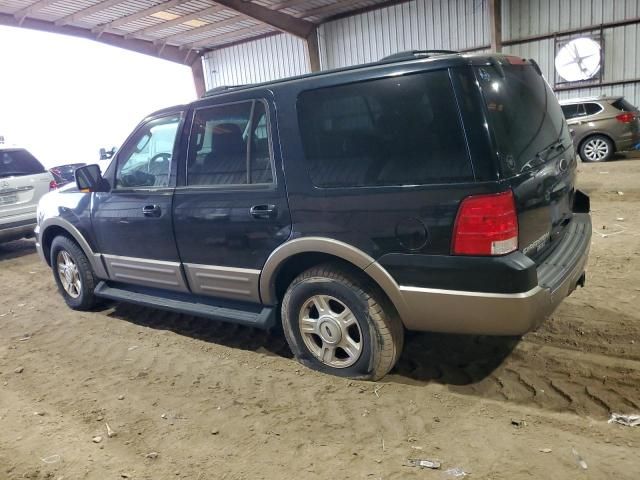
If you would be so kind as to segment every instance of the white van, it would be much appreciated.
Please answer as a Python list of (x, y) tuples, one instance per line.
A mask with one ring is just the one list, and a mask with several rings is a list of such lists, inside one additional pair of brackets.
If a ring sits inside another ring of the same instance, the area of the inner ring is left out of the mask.
[(34, 156), (25, 149), (0, 145), (0, 243), (33, 236), (33, 231), (37, 222), (36, 215), (37, 206), (41, 197), (56, 186), (53, 177)]

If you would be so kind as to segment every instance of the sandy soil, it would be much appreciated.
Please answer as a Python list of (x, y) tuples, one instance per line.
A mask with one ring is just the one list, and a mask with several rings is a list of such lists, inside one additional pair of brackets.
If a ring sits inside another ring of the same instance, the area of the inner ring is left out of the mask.
[[(446, 470), (459, 467), (476, 479), (637, 479), (640, 474), (640, 429), (606, 424), (610, 411), (640, 414), (640, 204), (640, 155), (599, 165), (580, 165), (580, 186), (592, 196), (594, 235), (586, 289), (575, 292), (540, 330), (520, 339), (411, 334), (398, 367), (378, 384), (344, 380), (311, 372), (294, 362), (282, 337), (274, 334), (122, 304), (83, 314), (65, 308), (48, 269), (38, 261), (31, 242), (22, 241), (0, 247), (0, 477), (6, 479), (330, 479), (457, 478)], [(442, 470), (423, 470), (407, 465), (408, 459), (438, 459)], [(117, 435), (107, 436), (106, 422)]]

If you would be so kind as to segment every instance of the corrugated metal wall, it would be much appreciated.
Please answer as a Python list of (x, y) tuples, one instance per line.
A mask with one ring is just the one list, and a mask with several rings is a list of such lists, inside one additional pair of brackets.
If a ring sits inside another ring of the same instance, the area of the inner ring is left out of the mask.
[[(503, 32), (505, 41), (510, 39), (550, 33), (640, 17), (640, 0), (511, 0), (503, 2)], [(603, 82), (613, 82), (640, 78), (640, 24), (604, 29), (604, 63)], [(537, 60), (545, 76), (553, 86), (555, 78), (554, 58), (556, 53), (553, 38), (511, 46), (504, 49), (505, 53), (510, 53), (527, 58), (533, 58)], [(561, 99), (600, 95), (624, 95), (632, 103), (640, 106), (640, 83), (636, 82), (631, 84), (601, 87), (597, 85), (576, 90), (560, 91), (558, 95)]]
[(323, 24), (319, 30), (323, 68), (336, 68), (361, 63), (375, 61), (385, 56), (402, 51), (416, 49), (442, 49), (461, 50), (489, 44), (489, 30), (487, 22), (487, 0), (415, 0), (404, 3)]
[[(490, 43), (487, 0), (414, 0), (404, 3), (332, 21), (322, 25), (319, 29), (322, 68), (327, 69), (374, 61), (399, 51), (415, 49), (444, 49), (461, 50), (483, 47)], [(640, 17), (640, 0), (503, 0), (503, 33), (505, 41), (531, 36)], [(207, 87), (262, 81), (309, 72), (306, 49), (303, 41), (289, 35), (282, 34), (276, 36), (208, 53), (205, 58), (205, 74)], [(603, 82), (640, 78), (640, 24), (604, 29), (605, 63)], [(505, 47), (505, 52), (537, 60), (545, 76), (553, 86), (555, 78), (554, 65), (555, 47), (553, 38)], [(633, 104), (640, 105), (640, 84), (634, 83), (622, 86), (602, 87), (595, 86), (585, 89), (559, 92), (560, 98), (605, 94), (624, 94)]]
[(309, 65), (305, 42), (297, 37), (285, 34), (279, 34), (265, 38), (210, 52), (205, 55), (203, 64), (206, 88), (209, 89), (220, 86), (263, 82), (280, 78), (308, 73)]

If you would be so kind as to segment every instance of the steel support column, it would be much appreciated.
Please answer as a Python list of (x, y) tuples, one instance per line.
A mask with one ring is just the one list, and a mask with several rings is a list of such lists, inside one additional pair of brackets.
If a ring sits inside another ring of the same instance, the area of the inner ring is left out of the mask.
[(203, 96), (206, 90), (205, 80), (204, 78), (203, 61), (202, 56), (198, 55), (195, 60), (191, 64), (191, 68), (192, 74), (197, 96), (199, 98)]
[(502, 52), (502, 0), (489, 0), (490, 29), (491, 31), (491, 49), (496, 52)]

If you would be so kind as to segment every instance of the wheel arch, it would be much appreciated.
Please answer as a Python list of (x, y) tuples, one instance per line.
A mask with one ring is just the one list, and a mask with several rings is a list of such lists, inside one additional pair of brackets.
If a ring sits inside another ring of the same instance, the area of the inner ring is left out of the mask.
[(581, 154), (582, 147), (588, 140), (595, 136), (601, 136), (605, 137), (612, 143), (613, 149), (612, 153), (616, 153), (616, 143), (610, 134), (606, 132), (598, 131), (591, 131), (582, 137), (579, 142), (577, 148), (578, 154)]
[(317, 237), (305, 237), (286, 242), (276, 249), (267, 260), (260, 276), (260, 294), (262, 302), (269, 305), (276, 305), (289, 284), (299, 273), (315, 265), (329, 261), (339, 261), (347, 264), (370, 278), (384, 293), (395, 308), (401, 319), (405, 317), (407, 308), (398, 285), (388, 272), (371, 257), (364, 252), (349, 244), (332, 239)]
[(77, 228), (68, 221), (58, 217), (46, 219), (40, 227), (39, 243), (42, 249), (42, 253), (48, 265), (51, 265), (50, 251), (53, 240), (58, 236), (63, 235), (71, 239), (79, 246), (86, 256), (96, 276), (100, 278), (108, 278), (108, 276), (101, 259), (100, 255), (95, 253)]

